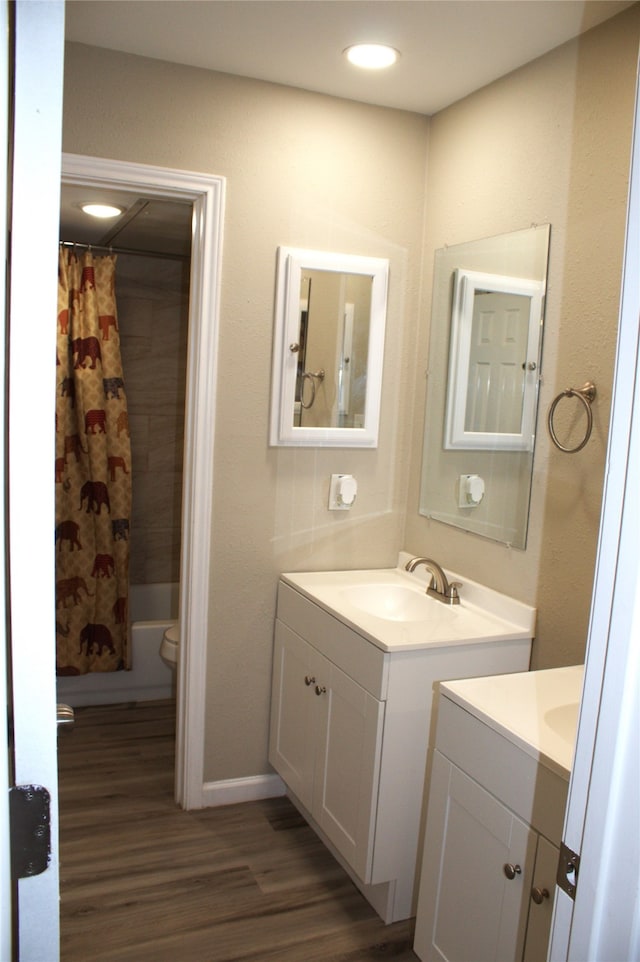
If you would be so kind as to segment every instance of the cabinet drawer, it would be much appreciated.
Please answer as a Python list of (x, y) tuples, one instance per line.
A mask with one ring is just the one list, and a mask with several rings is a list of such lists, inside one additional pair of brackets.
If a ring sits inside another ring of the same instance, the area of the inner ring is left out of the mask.
[(278, 591), (277, 618), (299, 635), (375, 697), (384, 700), (386, 693), (388, 674), (388, 655), (323, 609), (290, 586), (280, 581)]

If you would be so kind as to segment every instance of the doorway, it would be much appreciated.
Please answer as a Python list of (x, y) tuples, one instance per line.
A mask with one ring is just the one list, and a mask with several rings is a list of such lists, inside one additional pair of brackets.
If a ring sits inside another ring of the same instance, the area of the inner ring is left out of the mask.
[(213, 480), (213, 461), (217, 364), (218, 315), (224, 202), (224, 179), (215, 176), (68, 154), (62, 154), (62, 184), (68, 186), (113, 190), (132, 195), (189, 204), (192, 208), (187, 357), (181, 522), (182, 540), (179, 576), (180, 648), (178, 671), (176, 727), (175, 801), (185, 809), (202, 807), (203, 793), (205, 681)]

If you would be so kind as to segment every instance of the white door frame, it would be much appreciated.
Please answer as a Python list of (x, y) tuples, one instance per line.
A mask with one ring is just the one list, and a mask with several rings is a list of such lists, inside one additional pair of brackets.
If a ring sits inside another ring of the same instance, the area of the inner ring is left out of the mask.
[[(8, 375), (5, 416), (5, 496), (8, 500), (4, 547), (8, 571), (8, 618), (2, 617), (2, 629), (9, 627), (8, 701), (13, 737), (5, 758), (14, 770), (3, 769), (3, 785), (42, 785), (50, 795), (50, 846), (48, 867), (39, 874), (20, 878), (8, 902), (2, 901), (2, 958), (31, 962), (57, 962), (59, 938), (58, 814), (55, 681), (54, 512), (54, 485), (49, 481), (55, 450), (53, 403), (55, 388), (55, 320), (64, 44), (64, 5), (62, 0), (35, 3), (20, 0), (12, 6), (15, 27), (5, 21), (4, 44), (15, 38), (13, 61), (2, 75), (13, 76), (13, 114), (5, 117), (11, 149), (4, 154), (10, 216), (8, 275), (8, 362), (2, 373)], [(11, 905), (17, 917), (17, 929), (12, 928)], [(8, 853), (3, 843), (2, 862), (6, 866)], [(3, 897), (7, 887), (3, 868)]]
[(640, 475), (640, 98), (637, 94), (632, 152), (626, 238), (617, 349), (602, 510), (578, 734), (563, 835), (566, 845), (581, 857), (575, 903), (562, 890), (556, 890), (549, 958), (553, 962), (581, 962), (586, 959), (640, 959), (640, 902), (636, 891), (640, 858), (640, 751), (638, 745), (640, 722), (640, 511), (637, 494)]
[(205, 689), (210, 581), (211, 535), (218, 333), (225, 181), (223, 177), (71, 154), (62, 154), (62, 182), (68, 184), (119, 188), (167, 199), (190, 201), (193, 208), (184, 458), (183, 472), (182, 547), (180, 574), (180, 644), (178, 679), (175, 798), (184, 809), (203, 807)]
[[(9, 609), (9, 597), (4, 550), (0, 559), (0, 717), (0, 819), (0, 852), (10, 852), (9, 807), (9, 784), (11, 759), (9, 749), (8, 714), (8, 673), (6, 613)], [(10, 37), (8, 4), (0, 4), (0, 35), (3, 39), (0, 48), (0, 154), (4, 159), (9, 157), (9, 53)], [(9, 858), (0, 858), (0, 958), (12, 959), (12, 885)], [(7, 186), (8, 177), (5, 160), (3, 175), (0, 179), (0, 263), (6, 263), (9, 228)], [(0, 313), (3, 333), (0, 339), (0, 370), (4, 373), (6, 369), (6, 334), (7, 300), (6, 272), (0, 274)], [(4, 395), (0, 403), (0, 450), (5, 451), (8, 411)], [(3, 494), (0, 512), (0, 543), (6, 546), (7, 532), (5, 522), (6, 500)]]

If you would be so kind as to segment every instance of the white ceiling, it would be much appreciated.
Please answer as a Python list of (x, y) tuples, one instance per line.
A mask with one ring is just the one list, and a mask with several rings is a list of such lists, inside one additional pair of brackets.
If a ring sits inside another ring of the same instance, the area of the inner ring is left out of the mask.
[[(632, 5), (631, 0), (392, 0), (66, 0), (66, 39), (153, 58), (269, 81), (372, 104), (432, 114)], [(189, 253), (189, 209), (157, 202), (138, 206), (139, 214), (130, 219), (133, 198), (103, 191), (103, 200), (122, 201), (127, 208), (122, 223), (94, 222), (79, 211), (79, 202), (88, 199), (85, 191), (63, 186), (61, 204), (61, 237), (79, 242)], [(396, 66), (376, 74), (349, 66), (341, 51), (355, 41), (388, 42), (402, 53)]]
[[(632, 0), (405, 0), (118, 0), (70, 0), (66, 7), (66, 35), (69, 40), (155, 58), (293, 86), (337, 96), (430, 115), (630, 6)], [(359, 71), (347, 63), (341, 51), (356, 41), (386, 42), (397, 48), (402, 54), (397, 66), (378, 74)]]

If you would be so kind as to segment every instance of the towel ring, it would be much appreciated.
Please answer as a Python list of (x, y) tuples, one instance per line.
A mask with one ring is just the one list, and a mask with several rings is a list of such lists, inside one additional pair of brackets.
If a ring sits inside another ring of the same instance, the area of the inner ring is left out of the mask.
[[(316, 393), (316, 380), (322, 382), (325, 377), (325, 372), (323, 368), (314, 373), (310, 372), (303, 372), (302, 375), (300, 401), (301, 407), (306, 410), (310, 409), (314, 404)], [(312, 391), (309, 403), (305, 403), (304, 398), (304, 391), (305, 381), (308, 379), (311, 383)]]
[[(562, 392), (555, 398), (550, 407), (548, 417), (548, 428), (553, 442), (559, 450), (565, 453), (575, 453), (581, 450), (587, 443), (591, 435), (593, 424), (593, 414), (591, 405), (596, 395), (596, 386), (588, 381), (579, 389), (570, 388)], [(557, 405), (564, 397), (577, 397), (584, 406), (587, 416), (587, 426), (584, 438), (579, 444), (572, 448), (562, 445), (558, 439), (554, 428), (553, 419)]]

